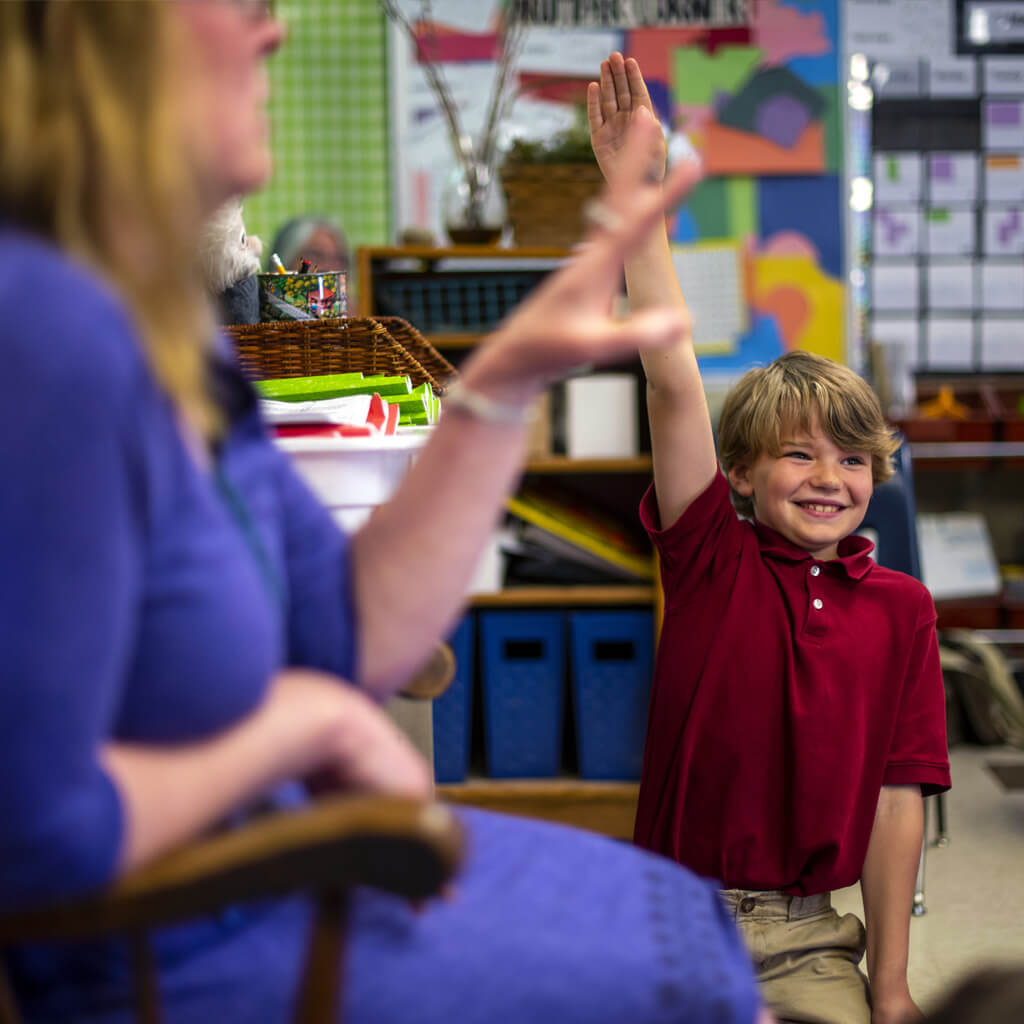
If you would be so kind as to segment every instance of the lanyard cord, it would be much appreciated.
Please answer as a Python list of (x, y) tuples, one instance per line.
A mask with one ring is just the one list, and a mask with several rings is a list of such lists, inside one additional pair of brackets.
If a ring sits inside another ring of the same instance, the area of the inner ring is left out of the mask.
[(283, 612), (286, 608), (285, 589), (281, 575), (273, 561), (260, 534), (249, 506), (242, 495), (227, 477), (219, 460), (214, 467), (214, 478), (218, 489), (233, 519), (237, 525), (244, 541), (259, 569), (270, 596), (275, 599)]

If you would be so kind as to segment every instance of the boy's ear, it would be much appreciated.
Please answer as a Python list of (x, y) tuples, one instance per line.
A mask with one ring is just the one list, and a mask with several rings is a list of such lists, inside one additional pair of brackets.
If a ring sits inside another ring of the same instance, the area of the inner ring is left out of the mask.
[(735, 464), (728, 470), (728, 479), (734, 491), (742, 497), (751, 497), (753, 493), (753, 486), (750, 478), (749, 467), (745, 464)]

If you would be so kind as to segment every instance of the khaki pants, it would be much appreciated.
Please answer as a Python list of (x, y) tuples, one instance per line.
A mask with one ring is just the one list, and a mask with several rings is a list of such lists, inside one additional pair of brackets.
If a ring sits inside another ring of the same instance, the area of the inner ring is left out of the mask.
[(853, 913), (840, 917), (832, 907), (829, 893), (805, 897), (789, 896), (779, 892), (752, 892), (728, 889), (721, 894), (728, 912), (733, 916), (753, 960), (764, 1000), (780, 1020), (805, 1024), (870, 1024), (870, 998), (867, 980), (857, 966), (865, 950), (865, 929)]

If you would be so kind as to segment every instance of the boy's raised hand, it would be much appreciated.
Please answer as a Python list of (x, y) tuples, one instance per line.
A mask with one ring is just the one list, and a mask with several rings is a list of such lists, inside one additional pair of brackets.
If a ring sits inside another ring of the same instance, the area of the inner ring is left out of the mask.
[[(606, 180), (611, 182), (620, 171), (625, 142), (630, 125), (639, 119), (657, 120), (643, 76), (635, 58), (624, 59), (621, 53), (613, 52), (601, 65), (600, 81), (588, 84), (587, 99), (588, 117), (592, 146), (597, 160)], [(663, 177), (666, 158), (666, 146), (663, 133), (652, 138), (650, 158), (651, 173), (659, 180)]]

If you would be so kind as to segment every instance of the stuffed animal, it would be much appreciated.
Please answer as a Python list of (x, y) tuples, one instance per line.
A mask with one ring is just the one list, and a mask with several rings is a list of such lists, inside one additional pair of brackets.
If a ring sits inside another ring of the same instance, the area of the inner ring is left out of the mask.
[(247, 233), (243, 222), (241, 202), (233, 200), (219, 208), (208, 222), (200, 240), (200, 262), (206, 286), (218, 305), (219, 319), (222, 324), (250, 324), (259, 322), (259, 302), (257, 274), (260, 270), (262, 243), (258, 237)]

